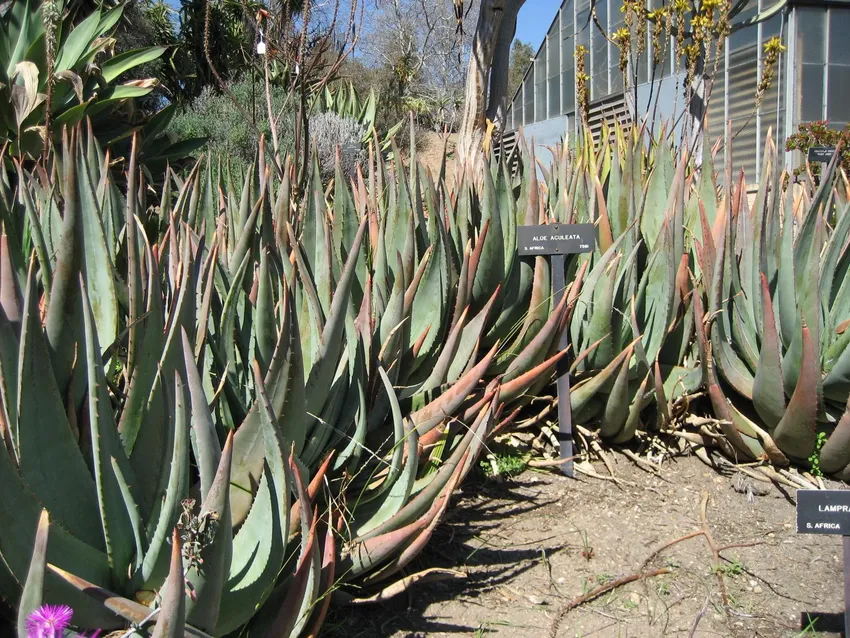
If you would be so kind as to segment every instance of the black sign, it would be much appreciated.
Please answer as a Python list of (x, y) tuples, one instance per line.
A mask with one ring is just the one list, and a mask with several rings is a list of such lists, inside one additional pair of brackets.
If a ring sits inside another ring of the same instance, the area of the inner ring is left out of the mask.
[(534, 226), (517, 226), (518, 251), (520, 256), (540, 255), (544, 256), (562, 254), (587, 253), (593, 250), (595, 243), (595, 229), (593, 224), (549, 224)]
[(850, 490), (797, 490), (797, 533), (850, 535)]
[(808, 161), (812, 163), (818, 162), (819, 163), (828, 163), (831, 161), (836, 149), (834, 146), (813, 146), (808, 149)]

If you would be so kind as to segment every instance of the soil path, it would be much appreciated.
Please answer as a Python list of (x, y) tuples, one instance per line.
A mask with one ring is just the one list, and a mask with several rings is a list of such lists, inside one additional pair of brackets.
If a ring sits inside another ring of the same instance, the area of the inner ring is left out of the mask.
[[(794, 494), (757, 482), (749, 492), (739, 479), (720, 476), (692, 456), (665, 462), (659, 478), (636, 468), (627, 458), (617, 455), (615, 470), (622, 483), (583, 478), (573, 480), (549, 473), (528, 472), (501, 483), (479, 477), (469, 481), (413, 571), (438, 566), (461, 570), (467, 575), (463, 580), (422, 584), (383, 604), (337, 609), (326, 625), (324, 635), (338, 638), (505, 635), (514, 638), (544, 638), (550, 635), (553, 619), (567, 602), (603, 584), (640, 572), (646, 559), (665, 543), (701, 529), (700, 504), (704, 493), (708, 493), (707, 522), (717, 545), (754, 544), (724, 550), (719, 565), (702, 535), (666, 548), (646, 569), (668, 568), (671, 573), (624, 585), (569, 612), (562, 620), (557, 637), (593, 637), (722, 636), (744, 637), (839, 636), (843, 621), (841, 541), (837, 536), (796, 535)], [(727, 592), (728, 610), (725, 614), (720, 579)]]

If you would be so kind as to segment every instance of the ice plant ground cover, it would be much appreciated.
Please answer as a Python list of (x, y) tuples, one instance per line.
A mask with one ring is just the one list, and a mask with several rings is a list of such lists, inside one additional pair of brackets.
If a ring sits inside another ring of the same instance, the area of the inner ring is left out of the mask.
[[(70, 626), (74, 611), (66, 605), (51, 605), (47, 604), (37, 608), (28, 615), (26, 621), (26, 638), (64, 638), (65, 630)], [(96, 630), (89, 634), (74, 634), (83, 638), (98, 638), (101, 630)]]
[(47, 604), (40, 607), (29, 614), (27, 618), (27, 634), (28, 638), (60, 638), (64, 635), (64, 631), (70, 624), (73, 614), (73, 610), (66, 605), (51, 605)]

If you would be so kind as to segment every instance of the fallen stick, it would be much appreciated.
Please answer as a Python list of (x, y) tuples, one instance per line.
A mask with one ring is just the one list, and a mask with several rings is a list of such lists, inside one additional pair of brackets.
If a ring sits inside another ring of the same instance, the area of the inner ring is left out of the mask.
[(652, 561), (665, 550), (679, 543), (704, 534), (703, 530), (698, 530), (689, 533), (683, 536), (670, 541), (653, 551), (644, 561), (641, 568), (645, 570), (648, 565)]
[(695, 618), (692, 625), (688, 638), (694, 638), (698, 626), (700, 622), (705, 615), (707, 611), (708, 606), (710, 602), (710, 595), (706, 597), (705, 602), (700, 611)]
[(528, 466), (532, 468), (547, 468), (556, 467), (579, 458), (583, 455), (575, 455), (561, 459), (538, 460), (533, 459), (528, 462)]
[(432, 568), (408, 576), (388, 586), (372, 596), (361, 598), (356, 598), (345, 596), (345, 592), (337, 592), (342, 595), (336, 596), (339, 601), (351, 605), (357, 605), (377, 603), (383, 602), (405, 592), (414, 585), (420, 583), (459, 579), (464, 579), (468, 576), (464, 572), (448, 569)]
[[(702, 529), (694, 531), (666, 543), (651, 553), (642, 565), (642, 570), (664, 550), (678, 543), (701, 536), (705, 539), (712, 553), (715, 565), (719, 565), (722, 559), (720, 552), (733, 547), (747, 547), (762, 543), (743, 543), (724, 546), (718, 546), (714, 539), (709, 526), (707, 516), (707, 510), (709, 499), (708, 491), (703, 491), (700, 506), (700, 518)], [(730, 607), (728, 594), (721, 570), (715, 569), (715, 575), (717, 579), (727, 623), (729, 619)]]
[(771, 466), (759, 466), (757, 469), (775, 483), (784, 485), (793, 489), (799, 489), (800, 486), (785, 477), (777, 472)]
[(660, 468), (651, 462), (640, 457), (631, 450), (627, 449), (622, 449), (621, 453), (631, 460), (641, 469), (655, 476), (660, 478)]
[[(719, 565), (721, 560), (720, 552), (709, 527), (707, 516), (707, 510), (709, 499), (709, 493), (704, 490), (702, 494), (700, 513), (703, 535), (709, 546), (713, 554), (715, 565)], [(728, 624), (730, 606), (726, 587), (722, 572), (718, 569), (715, 572), (719, 587), (726, 617)]]
[(582, 462), (589, 467), (584, 467), (582, 463), (577, 463), (573, 466), (575, 470), (589, 477), (613, 482), (615, 484), (622, 489), (622, 485), (627, 485), (632, 487), (636, 484), (622, 480), (615, 476), (599, 474), (593, 469), (589, 462), (586, 461)]
[(616, 580), (596, 588), (585, 594), (574, 599), (560, 608), (557, 613), (552, 623), (549, 634), (550, 638), (556, 638), (560, 624), (565, 616), (572, 610), (612, 590), (633, 582), (656, 576), (667, 574), (672, 571), (668, 568), (662, 568), (652, 571), (633, 574)]

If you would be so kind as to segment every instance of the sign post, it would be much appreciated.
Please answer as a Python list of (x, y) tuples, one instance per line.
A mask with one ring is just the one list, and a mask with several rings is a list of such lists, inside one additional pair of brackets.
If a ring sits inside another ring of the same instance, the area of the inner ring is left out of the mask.
[[(517, 226), (518, 253), (520, 257), (537, 256), (544, 256), (548, 258), (551, 272), (552, 308), (557, 307), (566, 291), (565, 273), (566, 255), (591, 252), (595, 244), (595, 229), (593, 224), (549, 224), (533, 226)], [(560, 459), (564, 460), (573, 456), (573, 438), (570, 396), (569, 363), (566, 356), (559, 361), (557, 372), (558, 415), (559, 429)], [(559, 350), (565, 350), (569, 344), (569, 330), (565, 329), (560, 337)], [(562, 471), (569, 477), (573, 477), (573, 462), (569, 460), (561, 464)]]
[(844, 616), (845, 636), (850, 636), (850, 490), (797, 490), (796, 533), (841, 535), (843, 540), (843, 564), (845, 612)]
[(807, 158), (810, 163), (829, 163), (836, 151), (836, 146), (812, 146), (808, 148)]

